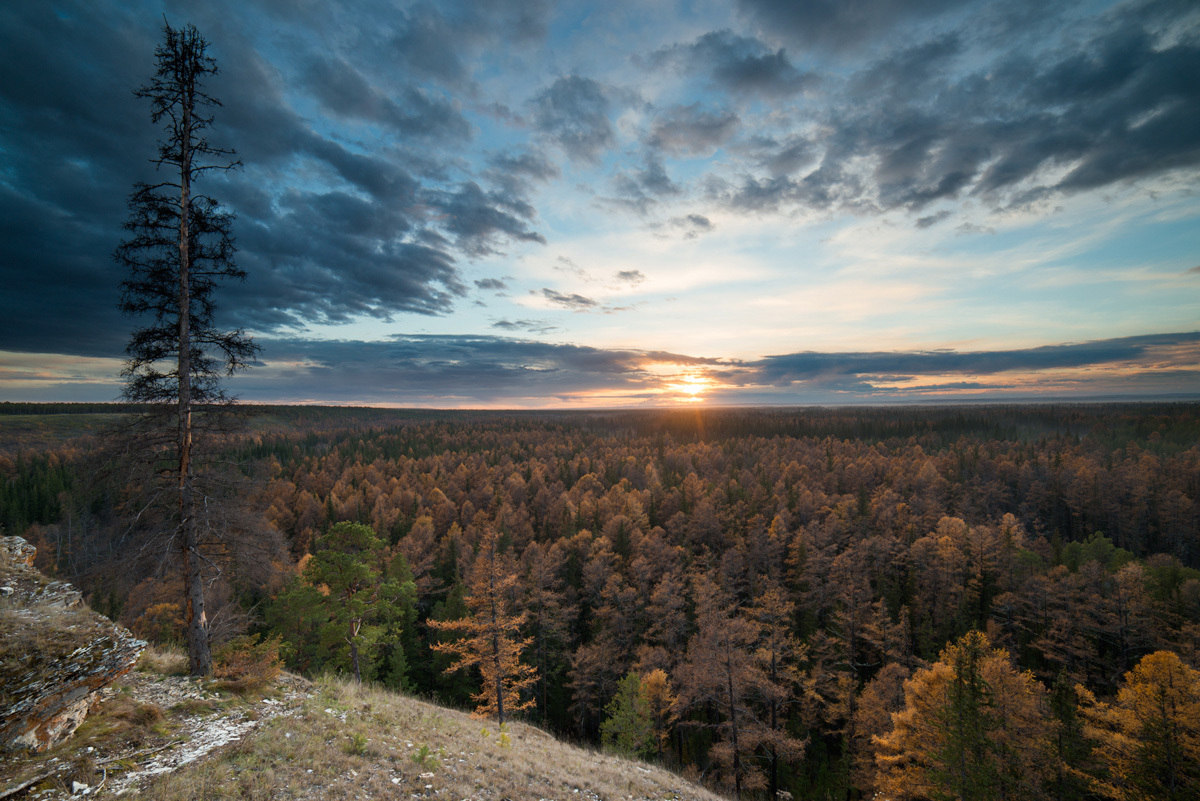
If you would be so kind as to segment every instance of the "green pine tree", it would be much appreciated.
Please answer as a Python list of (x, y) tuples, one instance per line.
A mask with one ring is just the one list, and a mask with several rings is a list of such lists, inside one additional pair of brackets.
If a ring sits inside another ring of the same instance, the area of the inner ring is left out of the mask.
[[(412, 580), (400, 581), (384, 573), (385, 544), (368, 525), (341, 521), (316, 540), (314, 553), (302, 573), (302, 581), (316, 592), (297, 590), (290, 600), (294, 603), (306, 603), (319, 621), (316, 640), (326, 656), (324, 663), (315, 668), (328, 666), (351, 672), (360, 682), (363, 675), (377, 676), (383, 645), (397, 640), (406, 620), (411, 620), (416, 594)], [(403, 663), (393, 661), (390, 670), (385, 666), (384, 671), (394, 684), (403, 685)]]
[(600, 725), (601, 739), (605, 746), (623, 755), (631, 757), (649, 757), (655, 754), (655, 740), (650, 706), (639, 674), (632, 671), (618, 682), (616, 693), (605, 709), (606, 718)]

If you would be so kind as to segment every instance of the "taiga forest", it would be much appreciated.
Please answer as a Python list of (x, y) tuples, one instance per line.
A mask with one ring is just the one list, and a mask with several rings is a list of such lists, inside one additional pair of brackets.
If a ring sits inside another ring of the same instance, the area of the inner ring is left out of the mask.
[[(213, 654), (267, 649), (305, 676), (333, 672), (495, 718), (527, 720), (561, 737), (657, 762), (732, 796), (817, 798), (1184, 799), (1200, 794), (1200, 411), (1188, 404), (1133, 404), (548, 412), (487, 412), (244, 406), (220, 427), (200, 425), (204, 576)], [(133, 466), (121, 453), (137, 445), (131, 406), (0, 404), (0, 512), (3, 529), (37, 545), (38, 568), (83, 588), (90, 604), (152, 642), (181, 643), (183, 590), (175, 550), (163, 547), (149, 473), (163, 465)]]

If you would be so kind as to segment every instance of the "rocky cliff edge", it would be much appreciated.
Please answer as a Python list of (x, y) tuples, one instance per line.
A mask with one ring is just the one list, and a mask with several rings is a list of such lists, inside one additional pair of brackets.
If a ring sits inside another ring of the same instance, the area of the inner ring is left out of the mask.
[(101, 690), (131, 669), (146, 645), (127, 630), (89, 609), (73, 586), (47, 577), (32, 567), (36, 549), (19, 537), (0, 537), (0, 751), (23, 750), (43, 751), (71, 736), (98, 700)]

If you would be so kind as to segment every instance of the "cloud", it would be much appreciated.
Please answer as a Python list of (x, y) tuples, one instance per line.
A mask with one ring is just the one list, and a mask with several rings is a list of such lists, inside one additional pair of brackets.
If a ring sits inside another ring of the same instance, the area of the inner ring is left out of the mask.
[(543, 184), (559, 177), (562, 171), (542, 153), (534, 151), (508, 152), (491, 155), (490, 166), (486, 173), (489, 179), (512, 195), (519, 196), (527, 194), (533, 184)]
[(708, 75), (713, 84), (736, 98), (749, 94), (772, 99), (781, 99), (794, 95), (820, 82), (816, 76), (802, 73), (792, 64), (783, 49), (771, 50), (759, 39), (738, 35), (728, 29), (706, 33), (690, 44), (665, 47), (652, 54), (647, 61), (653, 67), (671, 65), (681, 72), (689, 73), (698, 71)]
[(300, 325), (306, 322), (340, 323), (362, 315), (388, 320), (398, 313), (443, 314), (451, 309), (455, 299), (466, 294), (453, 259), (443, 248), (395, 239), (364, 237), (330, 230), (326, 221), (306, 226), (322, 206), (319, 198), (296, 198), (293, 213), (241, 237), (261, 246), (238, 256), (249, 277), (244, 285), (230, 285), (221, 291), (225, 313), (238, 324), (261, 330), (282, 325)]
[[(820, 135), (801, 130), (753, 141), (751, 150), (761, 170), (725, 178), (719, 197), (733, 211), (762, 211), (802, 207), (869, 212), (903, 209), (919, 212), (935, 201), (974, 196), (1003, 207), (1037, 198), (1092, 190), (1175, 171), (1185, 175), (1200, 170), (1200, 85), (1182, 77), (1200, 72), (1200, 23), (1176, 5), (1145, 0), (1084, 20), (1054, 6), (1006, 15), (982, 7), (963, 24), (947, 16), (939, 29), (914, 28), (895, 48), (875, 43), (882, 55), (847, 78), (844, 86), (817, 115), (799, 118)], [(796, 4), (746, 0), (741, 5), (757, 19), (771, 21), (790, 36), (851, 48), (884, 31), (876, 26), (937, 16), (947, 5), (941, 2), (907, 3)], [(1067, 26), (1078, 32), (1063, 44), (1052, 33)]]
[(503, 280), (490, 278), (480, 279), (474, 281), (475, 286), (481, 290), (488, 291), (502, 292), (508, 288), (507, 285)]
[(916, 222), (916, 226), (922, 229), (931, 227), (944, 220), (949, 218), (954, 215), (949, 210), (943, 210), (934, 214), (918, 218)]
[(499, 337), (399, 335), (386, 342), (264, 341), (263, 358), (268, 367), (239, 376), (233, 389), (249, 400), (268, 392), (279, 400), (437, 405), (486, 404), (555, 400), (600, 392), (623, 391), (629, 398), (650, 397), (660, 390), (661, 378), (650, 369), (654, 364), (711, 365), (717, 361), (658, 351), (596, 348)]
[(596, 280), (588, 271), (581, 267), (571, 259), (565, 256), (559, 255), (555, 260), (553, 267), (555, 271), (567, 274), (585, 282), (591, 282)]
[[(965, 398), (1067, 394), (1084, 395), (1179, 392), (1200, 378), (1200, 332), (1143, 336), (1003, 351), (925, 351), (882, 353), (794, 353), (741, 362), (651, 350), (611, 349), (492, 336), (398, 335), (386, 342), (265, 340), (262, 356), (266, 366), (239, 376), (233, 388), (245, 399), (441, 406), (473, 405), (537, 406), (559, 402), (640, 404), (670, 402), (662, 367), (705, 377), (710, 383), (705, 395), (710, 402), (787, 404), (900, 400), (906, 397)], [(550, 328), (534, 320), (499, 320), (495, 328), (546, 333)]]
[[(632, 405), (670, 401), (669, 384), (676, 379), (664, 376), (664, 370), (707, 378), (705, 397), (711, 403), (797, 404), (957, 398), (1195, 396), (1200, 373), (1200, 332), (1183, 332), (999, 351), (801, 352), (742, 362), (662, 351), (596, 347), (489, 336), (398, 335), (386, 341), (351, 341), (262, 339), (261, 365), (230, 380), (230, 389), (246, 401), (360, 403), (453, 407), (465, 405), (542, 406), (555, 403)], [(114, 360), (0, 353), (0, 374), (10, 398), (46, 400), (65, 397), (81, 400), (112, 400), (117, 394)], [(531, 318), (493, 322), (495, 329), (546, 334), (554, 328)]]
[(703, 215), (694, 213), (681, 217), (672, 218), (669, 223), (674, 227), (683, 231), (684, 239), (692, 239), (712, 231), (716, 228), (709, 218)]
[(468, 78), (468, 70), (461, 57), (462, 28), (443, 16), (436, 7), (426, 5), (413, 8), (406, 14), (402, 14), (401, 21), (393, 35), (392, 51), (412, 72), (437, 79), (449, 85), (462, 86)]
[(465, 252), (474, 256), (488, 255), (496, 252), (496, 242), (511, 240), (545, 244), (546, 240), (542, 235), (528, 228), (527, 223), (535, 214), (534, 208), (521, 198), (499, 192), (484, 192), (475, 182), (467, 182), (450, 191), (434, 191), (423, 193), (422, 198), (439, 216), (439, 224), (442, 229), (455, 236), (457, 245)]
[[(236, 215), (237, 261), (249, 278), (217, 291), (218, 322), (270, 338), (321, 326), (443, 315), (507, 288), (470, 278), (511, 272), (510, 287), (551, 284), (524, 255), (543, 243), (576, 255), (599, 242), (612, 249), (561, 282), (586, 294), (534, 291), (540, 305), (593, 313), (619, 310), (603, 305), (621, 267), (653, 265), (669, 242), (772, 224), (741, 218), (780, 213), (804, 232), (732, 244), (768, 270), (823, 219), (832, 233), (848, 224), (836, 214), (904, 213), (915, 226), (961, 233), (956, 249), (1007, 247), (1042, 221), (1010, 227), (1006, 211), (1075, 194), (1113, 195), (1124, 221), (1104, 241), (1178, 225), (1195, 207), (1180, 197), (1200, 174), (1200, 19), (1187, 2), (1150, 0), (1095, 4), (860, 0), (840, 3), (739, 0), (734, 14), (660, 15), (635, 37), (597, 6), (585, 27), (568, 25), (570, 9), (547, 1), (415, 3), (379, 15), (376, 3), (350, 7), (268, 0), (249, 4), (215, 0), (191, 9), (222, 69), (207, 87), (223, 101), (210, 132), (214, 145), (235, 147), (245, 167), (231, 174), (208, 173), (198, 185)], [(119, 358), (134, 323), (115, 310), (121, 275), (112, 260), (133, 183), (166, 178), (151, 165), (157, 135), (147, 105), (129, 91), (151, 77), (162, 15), (143, 2), (9, 3), (0, 14), (0, 152), (0, 345), (11, 351)], [(503, 321), (466, 314), (437, 326), (545, 332), (507, 308)], [(859, 366), (884, 361), (863, 355), (830, 367), (862, 382)], [(1072, 307), (1080, 317), (1106, 302), (1087, 292)], [(934, 354), (910, 354), (909, 369), (935, 364)], [(795, 271), (763, 291), (786, 293)], [(1155, 195), (1156, 211), (1125, 205)], [(644, 217), (592, 217), (618, 208)], [(823, 239), (807, 264), (826, 263)], [(785, 371), (785, 363), (762, 361), (760, 372)], [(990, 223), (1007, 236), (982, 243)]]
[(398, 87), (398, 100), (389, 97), (374, 86), (353, 66), (344, 60), (336, 58), (318, 58), (311, 61), (305, 73), (306, 85), (327, 110), (339, 116), (384, 124), (400, 135), (465, 141), (470, 136), (470, 127), (459, 111), (449, 102), (414, 86)]
[(905, 25), (933, 17), (946, 10), (961, 7), (959, 0), (856, 0), (849, 2), (834, 0), (815, 0), (811, 2), (794, 2), (790, 0), (739, 0), (738, 5), (742, 12), (759, 23), (761, 29), (775, 36), (786, 37), (804, 48), (830, 52), (858, 51), (868, 43), (885, 35), (895, 33)]
[(988, 375), (1019, 371), (1057, 371), (1094, 366), (1122, 364), (1163, 367), (1163, 360), (1194, 368), (1200, 365), (1200, 332), (1147, 335), (1014, 350), (984, 351), (942, 351), (830, 353), (804, 352), (771, 356), (746, 364), (741, 381), (782, 386), (802, 382), (839, 383), (873, 377), (886, 381), (922, 376), (937, 376), (947, 374)]
[(593, 79), (575, 75), (560, 78), (536, 96), (532, 102), (535, 126), (570, 156), (585, 162), (593, 162), (615, 143), (615, 133), (610, 120), (610, 100), (604, 87)]
[(575, 293), (567, 294), (558, 292), (548, 288), (542, 288), (542, 295), (553, 304), (576, 311), (586, 310), (595, 308), (600, 304), (595, 300)]
[(559, 330), (558, 327), (541, 321), (528, 319), (512, 320), (502, 319), (492, 323), (491, 327), (509, 331), (527, 331), (531, 333), (546, 334)]
[(677, 155), (707, 155), (730, 140), (739, 126), (739, 117), (733, 111), (704, 109), (697, 102), (686, 106), (675, 106), (663, 111), (655, 121), (648, 142), (652, 147)]
[[(460, 61), (427, 52), (398, 56), (408, 67), (381, 73), (379, 56), (394, 44), (389, 29), (338, 26), (317, 6), (265, 22), (249, 7), (213, 6), (198, 16), (221, 70), (206, 87), (222, 101), (209, 134), (214, 145), (235, 147), (245, 169), (229, 174), (207, 173), (197, 185), (236, 215), (237, 262), (249, 275), (245, 284), (222, 287), (217, 296), (219, 322), (263, 332), (291, 326), (346, 322), (363, 315), (385, 320), (402, 313), (446, 314), (465, 293), (458, 262), (500, 252), (510, 245), (545, 242), (526, 194), (531, 180), (557, 174), (535, 151), (519, 148), (495, 160), (493, 170), (468, 168), (459, 156), (474, 134), (457, 104), (440, 86), (469, 86)], [(102, 2), (50, 7), (32, 3), (6, 10), (0, 22), (5, 31), (22, 30), (0, 60), (5, 102), (0, 103), (0, 146), (5, 152), (5, 180), (0, 188), (0, 220), (5, 256), (0, 297), (0, 338), (9, 348), (94, 355), (118, 355), (135, 323), (116, 312), (117, 275), (110, 255), (122, 236), (124, 201), (136, 181), (162, 180), (150, 163), (160, 131), (149, 122), (150, 107), (130, 91), (149, 80), (162, 18)], [(445, 8), (468, 52), (495, 35), (536, 36), (543, 27), (547, 5), (536, 2), (526, 12)], [(424, 10), (399, 19), (405, 35), (445, 36), (452, 31)], [(278, 36), (288, 39), (287, 51), (272, 50)], [(501, 20), (505, 35), (487, 26)]]
[(683, 190), (670, 178), (661, 159), (648, 155), (642, 168), (636, 171), (619, 173), (612, 181), (616, 196), (612, 198), (602, 198), (601, 202), (626, 208), (644, 216), (663, 198), (681, 194)]
[(635, 285), (642, 283), (646, 280), (646, 276), (639, 270), (622, 270), (617, 273), (615, 277), (619, 282)]
[(767, 137), (757, 136), (752, 138), (748, 148), (759, 166), (766, 170), (767, 174), (772, 177), (788, 176), (797, 172), (803, 167), (811, 165), (820, 155), (819, 145), (805, 135), (791, 134), (783, 142)]

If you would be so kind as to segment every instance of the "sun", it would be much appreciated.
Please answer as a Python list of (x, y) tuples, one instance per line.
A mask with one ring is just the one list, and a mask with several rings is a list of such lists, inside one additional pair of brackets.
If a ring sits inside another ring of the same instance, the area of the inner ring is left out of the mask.
[(680, 400), (686, 403), (698, 403), (704, 400), (703, 393), (712, 387), (713, 380), (703, 375), (693, 373), (684, 375), (676, 382), (668, 385), (668, 389), (682, 396)]

